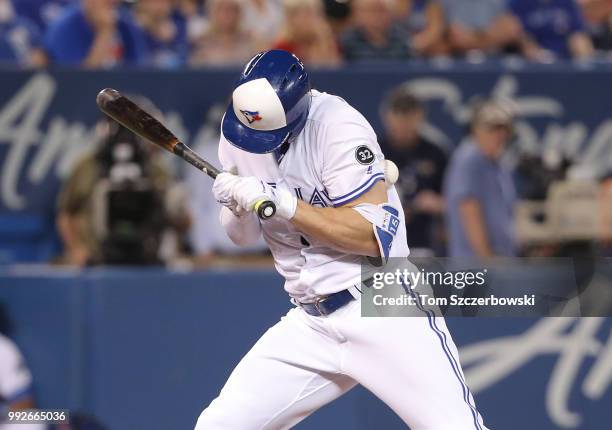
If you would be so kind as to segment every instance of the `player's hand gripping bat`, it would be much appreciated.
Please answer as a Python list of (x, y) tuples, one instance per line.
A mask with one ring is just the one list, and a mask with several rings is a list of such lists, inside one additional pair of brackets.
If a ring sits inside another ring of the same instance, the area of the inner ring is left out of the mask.
[[(134, 133), (180, 157), (214, 179), (221, 171), (203, 159), (186, 145), (178, 140), (176, 136), (171, 132), (160, 122), (133, 102), (114, 89), (106, 88), (97, 95), (96, 102), (100, 109), (107, 115)], [(260, 200), (254, 205), (254, 209), (260, 219), (265, 220), (274, 216), (276, 209), (274, 202), (266, 200)]]

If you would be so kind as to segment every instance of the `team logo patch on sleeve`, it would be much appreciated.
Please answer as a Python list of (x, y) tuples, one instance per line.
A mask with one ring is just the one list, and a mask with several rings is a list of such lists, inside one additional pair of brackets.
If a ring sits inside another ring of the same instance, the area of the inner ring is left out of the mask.
[(248, 122), (250, 124), (254, 123), (253, 122), (262, 120), (262, 117), (260, 116), (258, 111), (254, 111), (240, 110), (240, 111), (244, 116)]
[(368, 165), (373, 163), (375, 159), (374, 154), (370, 148), (365, 145), (360, 145), (362, 146), (357, 147), (355, 151), (355, 155), (356, 159), (360, 164), (364, 165)]

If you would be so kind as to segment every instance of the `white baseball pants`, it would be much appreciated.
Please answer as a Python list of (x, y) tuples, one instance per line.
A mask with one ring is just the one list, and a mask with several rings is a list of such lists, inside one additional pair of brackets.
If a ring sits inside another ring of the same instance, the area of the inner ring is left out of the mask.
[(235, 368), (219, 395), (200, 415), (194, 430), (256, 430), (289, 429), (319, 408), (337, 398), (359, 383), (369, 390), (395, 411), (412, 430), (486, 430), (460, 368), (457, 349), (442, 318), (414, 317), (361, 317), (360, 302), (356, 300), (326, 317), (312, 317), (299, 308), (294, 308), (274, 326), (265, 333)]

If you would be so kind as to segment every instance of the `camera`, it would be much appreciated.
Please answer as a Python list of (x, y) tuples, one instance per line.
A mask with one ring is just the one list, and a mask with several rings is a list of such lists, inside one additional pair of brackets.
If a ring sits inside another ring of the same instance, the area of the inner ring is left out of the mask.
[(154, 169), (151, 155), (143, 146), (137, 137), (124, 127), (114, 124), (108, 137), (96, 155), (96, 159), (99, 170), (99, 179), (93, 191), (93, 227), (100, 250), (100, 264), (124, 265), (154, 265), (161, 264), (159, 253), (161, 237), (166, 221), (163, 191), (155, 186)]

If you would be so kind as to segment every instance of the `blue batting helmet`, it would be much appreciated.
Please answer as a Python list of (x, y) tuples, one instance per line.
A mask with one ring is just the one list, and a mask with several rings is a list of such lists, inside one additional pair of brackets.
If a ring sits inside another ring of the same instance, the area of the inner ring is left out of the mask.
[(238, 81), (222, 122), (222, 132), (226, 139), (235, 146), (249, 152), (261, 154), (273, 151), (292, 136), (296, 136), (303, 128), (307, 119), (311, 101), (309, 76), (300, 60), (291, 53), (281, 50), (271, 50), (258, 54), (247, 64)]

